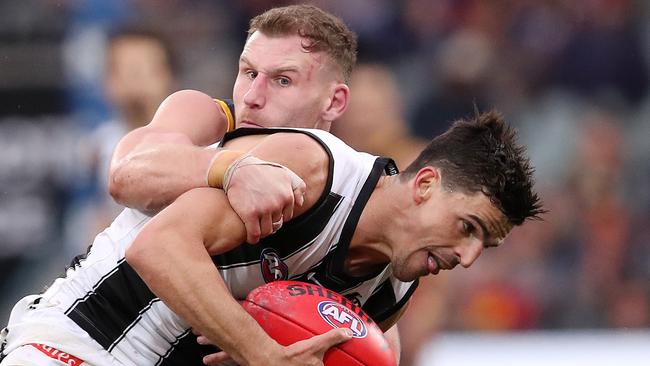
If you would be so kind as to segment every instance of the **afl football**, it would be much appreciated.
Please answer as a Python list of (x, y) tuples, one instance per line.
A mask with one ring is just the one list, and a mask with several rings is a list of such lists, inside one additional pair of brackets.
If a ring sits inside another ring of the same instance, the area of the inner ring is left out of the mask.
[(376, 323), (363, 312), (361, 308), (340, 294), (313, 284), (295, 281), (275, 281), (254, 289), (241, 304), (244, 308), (274, 340), (285, 346), (326, 332), (334, 328), (349, 328), (352, 332), (353, 338), (334, 347), (325, 353), (323, 361), (326, 366), (396, 366), (396, 360), (394, 354)]

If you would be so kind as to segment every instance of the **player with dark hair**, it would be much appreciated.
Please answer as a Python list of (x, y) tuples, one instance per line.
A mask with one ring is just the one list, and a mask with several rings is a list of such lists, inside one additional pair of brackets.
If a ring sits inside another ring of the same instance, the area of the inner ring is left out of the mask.
[[(202, 187), (187, 192), (151, 219), (126, 216), (97, 237), (89, 254), (38, 298), (28, 298), (13, 311), (23, 311), (8, 328), (7, 342), (8, 358), (18, 359), (22, 352), (36, 352), (30, 344), (44, 344), (93, 364), (121, 363), (139, 365), (199, 364), (202, 355), (209, 365), (231, 358), (243, 365), (295, 365), (318, 364), (326, 349), (351, 337), (340, 329), (285, 347), (270, 339), (236, 301), (258, 286), (277, 279), (293, 279), (316, 283), (353, 298), (384, 329), (390, 328), (403, 313), (420, 277), (458, 266), (470, 267), (485, 248), (499, 246), (513, 227), (543, 212), (537, 195), (533, 192), (532, 169), (522, 147), (515, 142), (515, 134), (497, 113), (487, 113), (456, 122), (448, 132), (434, 139), (402, 174), (391, 160), (355, 151), (329, 133), (318, 130), (282, 129), (241, 129), (227, 135), (222, 144), (229, 149), (229, 162), (213, 166), (210, 178), (228, 182), (233, 167), (248, 162), (251, 153), (270, 164), (283, 164), (303, 178), (307, 184), (304, 205), (296, 210), (294, 218), (257, 245), (245, 244), (246, 230), (239, 216), (231, 209), (223, 191)], [(208, 355), (187, 341), (192, 327), (227, 353)]]

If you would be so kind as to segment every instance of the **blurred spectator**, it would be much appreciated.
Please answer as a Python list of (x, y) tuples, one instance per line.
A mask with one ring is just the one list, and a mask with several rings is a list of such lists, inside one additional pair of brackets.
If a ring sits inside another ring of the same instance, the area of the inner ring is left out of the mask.
[(592, 0), (568, 5), (576, 26), (565, 48), (556, 60), (554, 76), (557, 82), (585, 94), (594, 96), (611, 94), (615, 97), (621, 97), (630, 102), (639, 103), (647, 93), (649, 75), (647, 61), (643, 57), (641, 34), (635, 23), (634, 2), (630, 0)]
[[(76, 177), (74, 172), (78, 163), (75, 146), (82, 132), (69, 119), (42, 116), (29, 118), (23, 117), (9, 117), (0, 119), (0, 145), (2, 149), (0, 156), (0, 236), (0, 267), (2, 271), (0, 278), (0, 311), (5, 310), (23, 294), (20, 289), (26, 289), (39, 291), (46, 282), (40, 283), (39, 279), (49, 277), (53, 271), (60, 272), (64, 266), (59, 266), (53, 270), (50, 266), (54, 263), (59, 263), (62, 244), (62, 218), (69, 201), (69, 190)], [(7, 312), (0, 315), (6, 321)]]
[[(336, 1), (316, 1), (344, 18), (360, 36), (360, 64), (352, 80), (353, 93), (345, 117), (333, 125), (333, 131), (356, 148), (393, 157), (403, 169), (426, 139), (445, 129), (451, 121), (479, 109), (497, 108), (517, 127), (537, 169), (537, 180), (549, 212), (542, 221), (514, 231), (501, 249), (487, 251), (473, 268), (422, 280), (420, 291), (402, 321), (403, 365), (409, 365), (423, 339), (436, 334), (438, 330), (485, 330), (650, 327), (650, 143), (650, 103), (648, 67), (650, 63), (650, 6), (645, 2), (626, 0), (590, 0), (579, 2), (532, 0), (517, 2), (465, 0)], [(177, 50), (182, 72), (171, 77), (184, 87), (202, 90), (216, 96), (230, 95), (237, 59), (250, 16), (270, 7), (297, 1), (248, 0), (244, 1), (65, 0), (49, 1), (0, 2), (0, 147), (0, 258), (5, 271), (3, 295), (12, 304), (29, 276), (50, 264), (60, 270), (68, 261), (60, 259), (62, 220), (67, 222), (71, 255), (88, 246), (88, 239), (115, 211), (106, 210), (105, 177), (110, 150), (119, 135), (150, 119), (156, 93), (143, 90), (150, 82), (110, 81), (102, 77), (108, 30), (128, 21), (164, 30)], [(160, 49), (144, 40), (137, 49), (121, 48), (147, 70), (166, 67)], [(86, 176), (80, 177), (71, 169), (80, 164), (74, 155), (81, 127), (99, 127), (83, 140)], [(164, 76), (156, 82), (163, 98), (174, 86)], [(66, 95), (76, 119), (64, 114)], [(78, 189), (75, 202), (67, 195), (72, 186)], [(45, 254), (40, 262), (28, 256), (33, 253)]]
[[(91, 193), (90, 197), (81, 196), (83, 202), (77, 202), (83, 209), (83, 215), (76, 215), (72, 220), (71, 240), (79, 242), (77, 251), (82, 250), (96, 233), (107, 226), (123, 208), (114, 202), (108, 193), (108, 171), (113, 150), (121, 137), (131, 130), (145, 125), (150, 121), (159, 105), (176, 87), (177, 62), (175, 54), (169, 41), (160, 33), (148, 28), (134, 26), (121, 28), (110, 37), (107, 47), (104, 80), (105, 93), (109, 104), (113, 110), (113, 118), (100, 124), (82, 143), (82, 155), (87, 162), (85, 167), (89, 172)], [(78, 226), (77, 219), (83, 220), (86, 225)], [(80, 232), (79, 227), (87, 227), (87, 232)]]
[(66, 33), (62, 48), (63, 69), (66, 82), (66, 96), (68, 108), (85, 128), (93, 128), (109, 116), (110, 111), (105, 99), (102, 86), (103, 82), (101, 77), (102, 73), (106, 35), (111, 27), (137, 17), (133, 1), (127, 0), (104, 1), (100, 0), (77, 1), (71, 0), (64, 0), (59, 5), (65, 7), (68, 19)]
[(417, 156), (427, 141), (410, 136), (407, 123), (403, 116), (402, 101), (397, 84), (391, 71), (386, 67), (380, 64), (359, 64), (355, 69), (351, 77), (350, 86), (354, 91), (351, 95), (347, 110), (340, 120), (332, 124), (332, 133), (337, 136), (356, 149), (393, 158), (401, 170)]
[(481, 111), (487, 107), (488, 103), (486, 98), (488, 75), (492, 69), (495, 50), (490, 40), (480, 33), (468, 30), (459, 32), (445, 40), (439, 47), (435, 62), (431, 67), (435, 69), (434, 76), (440, 84), (427, 90), (412, 118), (412, 126), (414, 133), (418, 136), (429, 139), (445, 131), (453, 121), (472, 113), (475, 104)]

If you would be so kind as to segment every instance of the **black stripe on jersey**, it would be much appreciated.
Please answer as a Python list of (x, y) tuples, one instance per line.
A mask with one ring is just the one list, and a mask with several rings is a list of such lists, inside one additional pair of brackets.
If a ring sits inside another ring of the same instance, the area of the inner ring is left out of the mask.
[(343, 198), (339, 195), (331, 191), (333, 179), (334, 161), (331, 151), (327, 145), (315, 135), (307, 131), (277, 128), (272, 129), (252, 128), (240, 128), (226, 134), (222, 141), (222, 145), (237, 137), (252, 135), (268, 135), (276, 133), (300, 133), (309, 136), (319, 143), (328, 155), (328, 178), (322, 193), (318, 200), (311, 208), (301, 215), (284, 224), (278, 232), (263, 239), (257, 245), (241, 245), (228, 252), (213, 257), (213, 261), (218, 267), (223, 269), (244, 266), (259, 263), (262, 250), (269, 247), (274, 248), (280, 257), (284, 258), (303, 249), (319, 235), (327, 224), (330, 218), (339, 206)]
[(338, 244), (337, 250), (332, 253), (331, 260), (328, 261), (326, 273), (329, 281), (337, 284), (333, 290), (338, 287), (344, 287), (349, 284), (368, 280), (377, 276), (385, 267), (379, 268), (376, 272), (368, 274), (364, 276), (355, 277), (347, 275), (343, 268), (351, 240), (354, 233), (363, 210), (376, 186), (380, 178), (384, 173), (389, 174), (397, 174), (397, 169), (395, 164), (392, 159), (384, 158), (377, 158), (374, 163), (372, 170), (360, 192), (352, 208), (344, 225)]
[(240, 267), (259, 263), (262, 250), (270, 247), (274, 248), (281, 258), (285, 258), (290, 256), (295, 253), (308, 247), (323, 230), (328, 223), (330, 218), (339, 206), (343, 199), (340, 195), (330, 192), (319, 206), (314, 206), (304, 214), (286, 223), (278, 232), (263, 239), (256, 245), (240, 245), (225, 253), (213, 257), (213, 262), (221, 269)]
[(130, 330), (131, 329), (139, 322), (142, 317), (142, 315), (148, 311), (154, 303), (162, 301), (158, 298), (155, 298), (150, 301), (148, 305), (139, 311), (137, 318), (133, 320), (133, 321), (122, 333), (109, 347), (107, 350), (112, 353), (113, 348), (123, 339)]
[(394, 290), (390, 279), (388, 279), (374, 292), (362, 307), (365, 312), (376, 322), (379, 323), (387, 319), (394, 314), (406, 304), (419, 284), (419, 280), (415, 280), (411, 285), (406, 294), (398, 301), (396, 301)]
[(114, 269), (101, 279), (91, 292), (71, 306), (66, 312), (69, 317), (107, 350), (132, 324), (140, 315), (141, 310), (146, 307), (156, 297), (128, 263), (123, 258)]

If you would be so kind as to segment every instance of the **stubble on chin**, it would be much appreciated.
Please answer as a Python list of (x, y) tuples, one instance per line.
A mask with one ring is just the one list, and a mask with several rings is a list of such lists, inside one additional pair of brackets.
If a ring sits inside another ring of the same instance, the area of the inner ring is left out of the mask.
[(403, 282), (410, 282), (415, 280), (422, 276), (426, 275), (426, 273), (422, 273), (411, 270), (410, 271), (408, 267), (406, 261), (398, 261), (391, 262), (393, 276), (399, 280)]

